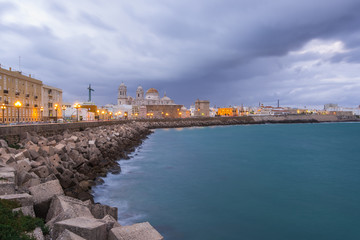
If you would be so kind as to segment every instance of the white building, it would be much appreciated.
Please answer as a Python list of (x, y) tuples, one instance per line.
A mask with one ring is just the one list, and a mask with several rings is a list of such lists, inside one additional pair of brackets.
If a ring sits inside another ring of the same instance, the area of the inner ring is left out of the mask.
[(159, 92), (155, 89), (154, 88), (150, 88), (144, 95), (144, 91), (142, 87), (140, 85), (137, 89), (135, 98), (132, 97), (127, 95), (127, 89), (126, 85), (123, 83), (119, 86), (118, 91), (118, 105), (133, 105), (137, 106), (150, 105), (175, 105), (174, 101), (164, 94), (164, 97), (160, 98)]

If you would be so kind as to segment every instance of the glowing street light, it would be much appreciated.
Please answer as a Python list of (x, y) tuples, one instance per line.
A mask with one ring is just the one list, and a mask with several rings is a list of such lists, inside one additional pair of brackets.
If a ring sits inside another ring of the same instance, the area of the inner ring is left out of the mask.
[(18, 122), (17, 120), (18, 124), (20, 120), (19, 116), (19, 112), (20, 108), (22, 105), (23, 104), (19, 101), (16, 101), (14, 104), (15, 106), (18, 110)]
[(4, 123), (4, 112), (6, 108), (6, 105), (4, 104), (1, 105), (2, 113), (2, 123)]
[(55, 122), (57, 122), (57, 116), (58, 108), (58, 104), (56, 104), (55, 103), (54, 108), (56, 115)]
[(79, 121), (78, 112), (78, 111), (81, 106), (79, 103), (75, 103), (74, 108), (78, 109), (77, 110), (77, 121), (76, 119), (77, 123)]

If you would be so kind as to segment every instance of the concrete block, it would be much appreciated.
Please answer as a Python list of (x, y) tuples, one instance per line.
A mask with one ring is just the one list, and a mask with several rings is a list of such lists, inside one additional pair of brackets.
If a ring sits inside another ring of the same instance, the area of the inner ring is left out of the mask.
[(90, 211), (88, 207), (88, 204), (77, 199), (66, 196), (58, 195), (60, 196), (54, 196), (52, 199), (49, 210), (46, 217), (46, 221), (48, 224), (50, 220), (51, 221), (50, 225), (56, 222), (61, 221), (72, 218), (81, 217), (83, 217), (94, 218)]
[(113, 217), (116, 221), (118, 218), (118, 214), (117, 216), (118, 210), (116, 207), (106, 206), (108, 205), (96, 204), (92, 204), (90, 208), (91, 210), (91, 212), (95, 218), (100, 219), (101, 219), (107, 215), (109, 215)]
[(65, 232), (64, 230), (56, 240), (87, 240), (83, 238), (66, 229)]
[(23, 171), (27, 172), (31, 170), (32, 166), (31, 168), (31, 164), (29, 160), (30, 159), (22, 159), (24, 160), (17, 161), (16, 167), (17, 169), (17, 171)]
[(33, 147), (28, 150), (30, 154), (32, 159), (35, 160), (40, 156), (38, 152), (38, 148), (39, 150), (38, 146), (37, 148)]
[(0, 180), (0, 195), (15, 194), (16, 190), (15, 192), (15, 183), (13, 182), (3, 181), (5, 180)]
[(45, 238), (42, 231), (40, 227), (38, 227), (33, 230), (35, 231), (33, 231), (29, 234), (27, 235), (29, 235), (35, 239), (36, 240), (45, 240)]
[(50, 172), (47, 166), (39, 166), (41, 167), (34, 168), (33, 171), (37, 176), (41, 178), (45, 178), (49, 176), (50, 174)]
[(14, 163), (16, 162), (15, 157), (15, 155), (13, 154), (3, 154), (5, 155), (1, 155), (0, 159), (6, 164)]
[(0, 195), (0, 199), (13, 200), (18, 202), (23, 206), (28, 206), (33, 205), (33, 196), (30, 195), (26, 193), (22, 194), (16, 194), (4, 195)]
[(106, 240), (107, 238), (106, 224), (100, 220), (92, 218), (78, 217), (79, 218), (66, 219), (68, 220), (61, 221), (54, 224), (53, 233), (53, 238), (55, 239), (66, 229), (88, 240)]
[(35, 213), (34, 210), (33, 205), (28, 205), (30, 206), (26, 206), (18, 208), (13, 209), (13, 212), (21, 211), (25, 216), (28, 216), (35, 217)]
[(34, 199), (34, 207), (36, 215), (36, 216), (41, 217), (45, 219), (46, 216), (49, 208), (50, 202), (52, 198), (53, 197), (57, 195), (63, 195), (64, 193), (62, 188), (58, 180), (54, 180), (45, 183), (34, 186), (29, 188), (30, 193), (33, 195)]
[(55, 168), (59, 166), (61, 164), (61, 160), (58, 154), (56, 154), (54, 155), (49, 157), (49, 161), (48, 161), (50, 166), (52, 167), (56, 167)]
[(31, 178), (31, 179), (22, 184), (22, 186), (28, 188), (36, 186), (40, 184), (41, 184), (41, 180), (38, 178)]
[(15, 156), (15, 160), (17, 161), (27, 158), (25, 157), (23, 152), (19, 152), (21, 153), (17, 153)]
[(114, 228), (110, 230), (108, 240), (161, 240), (164, 238), (147, 222), (143, 222), (145, 223), (140, 223), (134, 224), (130, 226), (125, 226)]
[(8, 147), (8, 146), (7, 142), (3, 139), (0, 139), (0, 147)]
[(15, 182), (16, 178), (15, 180), (15, 173), (13, 172), (1, 172), (0, 170), (0, 180), (5, 180), (11, 182)]
[(101, 219), (101, 220), (105, 222), (107, 226), (107, 230), (108, 232), (113, 228), (117, 227), (121, 227), (121, 225), (111, 216), (110, 215), (106, 215), (105, 217)]
[(8, 166), (4, 166), (6, 167), (0, 167), (0, 172), (16, 172), (16, 169), (12, 167)]
[(57, 144), (55, 147), (55, 151), (56, 153), (61, 152), (63, 152), (65, 149), (66, 145), (59, 143), (61, 144)]

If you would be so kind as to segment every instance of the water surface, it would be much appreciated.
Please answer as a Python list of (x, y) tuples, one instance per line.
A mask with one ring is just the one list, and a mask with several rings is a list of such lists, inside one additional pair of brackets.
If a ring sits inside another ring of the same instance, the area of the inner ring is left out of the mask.
[(360, 123), (333, 123), (331, 124), (278, 124), (176, 129), (160, 129), (155, 131), (133, 155), (132, 159), (119, 161), (123, 172), (118, 175), (108, 175), (104, 184), (95, 188), (95, 201), (119, 207), (119, 222), (125, 225), (148, 220), (167, 239), (246, 239), (250, 240), (271, 239), (291, 239), (295, 240), (310, 239), (360, 239)]

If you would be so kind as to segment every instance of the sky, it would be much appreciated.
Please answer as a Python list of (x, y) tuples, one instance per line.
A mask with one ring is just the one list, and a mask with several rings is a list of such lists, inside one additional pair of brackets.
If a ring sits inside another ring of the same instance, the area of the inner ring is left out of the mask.
[(31, 74), (45, 83), (63, 89), (63, 102), (87, 101), (89, 83), (94, 88), (93, 101), (100, 105), (117, 102), (117, 88), (123, 82), (128, 86), (128, 95), (135, 96), (136, 89), (140, 84), (145, 90), (152, 87), (171, 98), (178, 104), (189, 106), (197, 99), (210, 100), (211, 106), (227, 106), (232, 105), (257, 106), (260, 102), (266, 105), (276, 105), (278, 98), (281, 106), (322, 106), (327, 103), (336, 103), (342, 106), (357, 107), (360, 103), (360, 0), (304, 0), (300, 1), (278, 0), (196, 0), (111, 0), (73, 1), (39, 0), (26, 1), (18, 0), (0, 0), (0, 62), (2, 66), (20, 70), (25, 74)]

